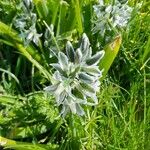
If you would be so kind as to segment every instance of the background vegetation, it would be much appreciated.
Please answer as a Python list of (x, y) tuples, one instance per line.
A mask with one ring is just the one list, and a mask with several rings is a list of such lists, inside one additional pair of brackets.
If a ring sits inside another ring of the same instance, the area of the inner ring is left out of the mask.
[[(44, 39), (42, 36), (40, 47), (33, 43), (31, 43), (26, 47), (18, 35), (19, 30), (14, 27), (13, 23), (19, 8), (18, 9), (19, 0), (1, 0), (0, 3), (0, 89), (0, 142), (1, 148), (24, 150), (47, 150), (54, 149), (69, 150), (73, 149), (94, 150), (149, 150), (150, 148), (150, 60), (150, 4), (148, 0), (137, 1), (135, 0), (129, 0), (129, 6), (135, 8), (127, 28), (121, 31), (122, 39), (122, 43), (119, 52), (106, 76), (101, 82), (101, 89), (98, 94), (99, 104), (93, 107), (85, 107), (86, 116), (82, 117), (67, 115), (65, 119), (59, 116), (59, 110), (56, 105), (53, 97), (43, 92), (43, 88), (48, 85), (52, 74), (51, 69), (48, 64), (56, 61), (53, 57), (49, 59), (49, 52), (44, 46)], [(83, 32), (87, 34), (94, 52), (98, 51), (97, 39), (103, 48), (106, 43), (97, 37), (97, 35), (93, 35), (91, 31), (93, 27), (92, 23), (93, 11), (93, 5), (97, 2), (94, 0), (68, 0), (64, 1), (58, 0), (34, 0), (35, 5), (34, 10), (38, 17), (37, 24), (38, 33), (44, 33), (47, 25), (54, 24), (54, 36), (52, 36), (51, 46), (57, 45), (63, 51), (67, 40), (71, 41), (77, 48), (77, 42), (80, 38)], [(141, 1), (141, 6), (137, 11), (137, 6)]]

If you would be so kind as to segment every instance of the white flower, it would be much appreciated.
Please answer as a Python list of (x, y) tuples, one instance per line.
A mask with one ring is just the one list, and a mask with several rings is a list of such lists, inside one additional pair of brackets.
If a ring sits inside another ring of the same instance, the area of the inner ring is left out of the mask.
[(26, 35), (28, 36), (25, 37), (28, 44), (31, 40), (32, 41), (37, 45), (39, 44), (39, 39), (42, 35), (43, 34), (38, 34), (36, 29), (35, 26), (31, 26), (29, 29), (29, 30), (26, 31)]
[(112, 27), (120, 27), (118, 28), (126, 27), (129, 20), (131, 16), (132, 8), (127, 5), (127, 3), (123, 4), (117, 1), (116, 2), (114, 5), (108, 4), (104, 4), (103, 0), (100, 0), (99, 3), (99, 4), (93, 6), (95, 15), (96, 15), (96, 18), (94, 22), (95, 25), (93, 29), (93, 33), (99, 32), (101, 36), (104, 36), (105, 32), (113, 30), (112, 29)]
[[(82, 105), (84, 104), (89, 105), (94, 105), (98, 104), (98, 102), (96, 94), (99, 90), (100, 83), (99, 79), (102, 75), (102, 74), (97, 65), (102, 57), (104, 56), (104, 51), (101, 51), (92, 56), (92, 49), (91, 49), (88, 37), (84, 34), (83, 33), (82, 41), (79, 48), (75, 51), (71, 43), (67, 41), (66, 48), (66, 55), (62, 52), (58, 52), (58, 63), (52, 64), (51, 64), (56, 70), (53, 75), (52, 84), (44, 89), (44, 90), (53, 94), (56, 100), (57, 105), (62, 107), (62, 109), (61, 113), (64, 117), (70, 110), (72, 113), (80, 115), (84, 115), (84, 112), (81, 106)], [(93, 102), (88, 102), (88, 98), (93, 100)]]
[(32, 0), (23, 0), (20, 5), (22, 7), (20, 7), (22, 12), (19, 14), (17, 16), (14, 23), (15, 27), (19, 29), (20, 33), (20, 36), (24, 42), (25, 45), (28, 45), (32, 40), (37, 46), (39, 43), (39, 39), (42, 35), (43, 34), (38, 34), (36, 28), (36, 24), (37, 18), (36, 14), (32, 12), (33, 10), (33, 5), (34, 7)]

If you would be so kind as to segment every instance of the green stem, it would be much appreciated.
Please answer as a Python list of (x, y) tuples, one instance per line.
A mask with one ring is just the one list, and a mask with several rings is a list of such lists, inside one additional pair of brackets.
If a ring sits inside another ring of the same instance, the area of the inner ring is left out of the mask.
[(75, 127), (75, 123), (73, 114), (71, 114), (70, 117), (71, 118), (70, 121), (70, 127), (73, 140), (75, 137), (76, 139), (76, 132)]
[(62, 5), (61, 3), (59, 13), (59, 17), (57, 27), (56, 37), (59, 36), (60, 32), (60, 25), (61, 19), (62, 9)]
[[(145, 67), (143, 72), (144, 74), (144, 122), (143, 120), (144, 123), (143, 130), (146, 129), (146, 121), (147, 117), (146, 119), (147, 109), (147, 101), (146, 94), (147, 96), (146, 87), (146, 76)], [(143, 131), (143, 144), (144, 142), (145, 144), (145, 131)], [(143, 145), (143, 149), (144, 147), (144, 143)]]

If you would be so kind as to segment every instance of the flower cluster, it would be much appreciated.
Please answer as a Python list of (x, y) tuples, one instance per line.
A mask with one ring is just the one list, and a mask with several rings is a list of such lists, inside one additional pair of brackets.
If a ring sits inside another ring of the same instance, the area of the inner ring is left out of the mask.
[(111, 4), (104, 4), (104, 2), (103, 0), (99, 0), (99, 4), (93, 6), (95, 15), (96, 15), (96, 20), (94, 21), (95, 25), (93, 29), (93, 33), (99, 32), (101, 36), (104, 36), (106, 32), (106, 31), (110, 31), (114, 28), (118, 27), (119, 28), (126, 27), (127, 24), (131, 16), (132, 8), (127, 5), (129, 4), (125, 3), (123, 4), (118, 1), (113, 5)]
[(23, 0), (20, 5), (21, 12), (16, 16), (14, 24), (16, 28), (18, 28), (20, 32), (20, 36), (24, 42), (25, 45), (28, 45), (32, 40), (37, 46), (39, 43), (39, 39), (42, 35), (43, 34), (38, 34), (36, 29), (36, 25), (37, 17), (35, 13), (33, 13), (34, 6), (32, 0)]
[(83, 33), (82, 40), (80, 46), (80, 47), (75, 50), (74, 49), (71, 43), (68, 41), (66, 45), (66, 54), (62, 52), (58, 52), (58, 63), (49, 64), (57, 71), (54, 72), (52, 81), (52, 85), (48, 86), (44, 90), (51, 93), (55, 97), (57, 105), (62, 107), (61, 113), (64, 117), (70, 110), (73, 114), (84, 115), (84, 111), (82, 107), (81, 106), (82, 104), (89, 105), (94, 105), (98, 104), (96, 93), (99, 89), (100, 83), (99, 79), (102, 75), (102, 71), (100, 71), (98, 66), (97, 65), (102, 57), (104, 56), (104, 51), (100, 51), (92, 56), (92, 50), (90, 46), (89, 40), (85, 33), (84, 35)]

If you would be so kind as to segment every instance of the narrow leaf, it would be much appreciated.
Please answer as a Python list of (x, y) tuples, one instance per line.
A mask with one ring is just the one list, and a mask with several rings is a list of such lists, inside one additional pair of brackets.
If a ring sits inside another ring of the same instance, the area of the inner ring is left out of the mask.
[(43, 0), (34, 0), (34, 1), (36, 8), (37, 11), (40, 18), (41, 19), (46, 20), (47, 23), (48, 20), (48, 16), (47, 18), (49, 11), (47, 5), (47, 1)]
[[(50, 79), (51, 77), (50, 73), (40, 64), (43, 64), (42, 59), (42, 58), (39, 54), (34, 47), (30, 46), (26, 47), (28, 48), (24, 47), (24, 46), (16, 31), (12, 29), (7, 25), (1, 22), (0, 23), (0, 34), (4, 39), (8, 41), (8, 42), (10, 46), (10, 42), (11, 43), (13, 47), (18, 49), (18, 51), (22, 54), (30, 61), (43, 73), (46, 78)], [(7, 44), (6, 41), (5, 44)]]
[(56, 149), (56, 145), (52, 145), (50, 146), (38, 144), (34, 144), (23, 142), (19, 142), (5, 138), (0, 136), (0, 145), (1, 145), (5, 148), (7, 148), (17, 150), (43, 150)]

